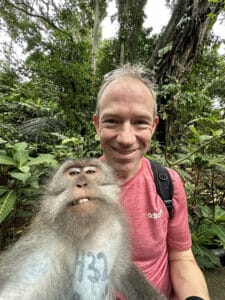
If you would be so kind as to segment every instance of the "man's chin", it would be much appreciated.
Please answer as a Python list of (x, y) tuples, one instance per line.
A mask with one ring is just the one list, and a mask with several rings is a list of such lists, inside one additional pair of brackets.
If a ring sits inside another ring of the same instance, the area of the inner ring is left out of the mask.
[(140, 161), (136, 162), (132, 162), (123, 160), (124, 161), (117, 161), (119, 160), (112, 162), (112, 166), (115, 171), (118, 177), (119, 176), (126, 177), (130, 177), (135, 174), (138, 170), (141, 164)]

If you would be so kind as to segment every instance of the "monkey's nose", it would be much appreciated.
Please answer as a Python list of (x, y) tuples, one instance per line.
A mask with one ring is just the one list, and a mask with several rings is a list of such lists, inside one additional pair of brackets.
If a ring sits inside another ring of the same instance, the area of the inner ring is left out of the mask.
[(77, 182), (76, 185), (78, 188), (83, 188), (87, 186), (87, 182), (83, 181), (79, 181), (81, 182)]

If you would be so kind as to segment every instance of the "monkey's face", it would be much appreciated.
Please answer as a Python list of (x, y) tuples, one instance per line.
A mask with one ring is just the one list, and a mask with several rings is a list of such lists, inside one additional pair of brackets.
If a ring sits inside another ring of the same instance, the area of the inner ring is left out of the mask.
[(87, 159), (74, 161), (72, 160), (65, 162), (59, 169), (48, 185), (46, 192), (47, 201), (43, 201), (42, 207), (42, 211), (45, 215), (45, 219), (48, 219), (53, 226), (58, 230), (59, 226), (63, 231), (71, 231), (77, 228), (89, 229), (104, 221), (113, 210), (116, 214), (120, 208), (118, 199), (119, 192), (119, 188), (110, 168), (103, 163), (96, 159)]
[(96, 209), (100, 204), (99, 202), (103, 201), (101, 193), (101, 185), (105, 184), (103, 176), (103, 171), (100, 165), (92, 162), (84, 165), (75, 163), (73, 163), (65, 169), (64, 174), (65, 179), (70, 186), (69, 190), (71, 191), (72, 200), (68, 203), (68, 207), (72, 213), (81, 215), (86, 214), (94, 213)]
[(72, 160), (66, 162), (61, 166), (53, 177), (46, 189), (45, 198), (42, 203), (40, 214), (45, 223), (53, 227), (56, 233), (68, 239), (75, 240), (83, 239), (87, 234), (95, 230), (96, 226), (101, 226), (109, 217), (109, 215), (117, 214), (120, 209), (118, 198), (119, 192), (119, 188), (110, 168), (103, 163), (96, 159), (88, 159), (80, 161)]

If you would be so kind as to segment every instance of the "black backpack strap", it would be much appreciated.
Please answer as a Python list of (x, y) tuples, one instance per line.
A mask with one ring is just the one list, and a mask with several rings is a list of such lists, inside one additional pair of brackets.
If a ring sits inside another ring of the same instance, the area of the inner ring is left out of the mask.
[(164, 202), (167, 208), (169, 215), (170, 218), (174, 217), (173, 216), (173, 205), (172, 201), (173, 195), (173, 185), (171, 177), (169, 171), (164, 167), (160, 164), (155, 161), (150, 160), (150, 162), (154, 177), (154, 180), (156, 187), (157, 192)]

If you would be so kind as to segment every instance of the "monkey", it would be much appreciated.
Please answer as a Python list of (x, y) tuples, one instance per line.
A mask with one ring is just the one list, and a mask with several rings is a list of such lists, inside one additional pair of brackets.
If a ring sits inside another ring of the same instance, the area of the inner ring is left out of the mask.
[(28, 230), (15, 244), (4, 251), (0, 258), (0, 300), (106, 300), (115, 299), (117, 291), (128, 300), (162, 300), (167, 298), (155, 290), (131, 259), (131, 250), (128, 225), (125, 214), (119, 202), (120, 189), (115, 177), (111, 168), (98, 159), (90, 158), (85, 158), (80, 160), (68, 160), (62, 164), (49, 180), (45, 187), (40, 200), (40, 206)]

